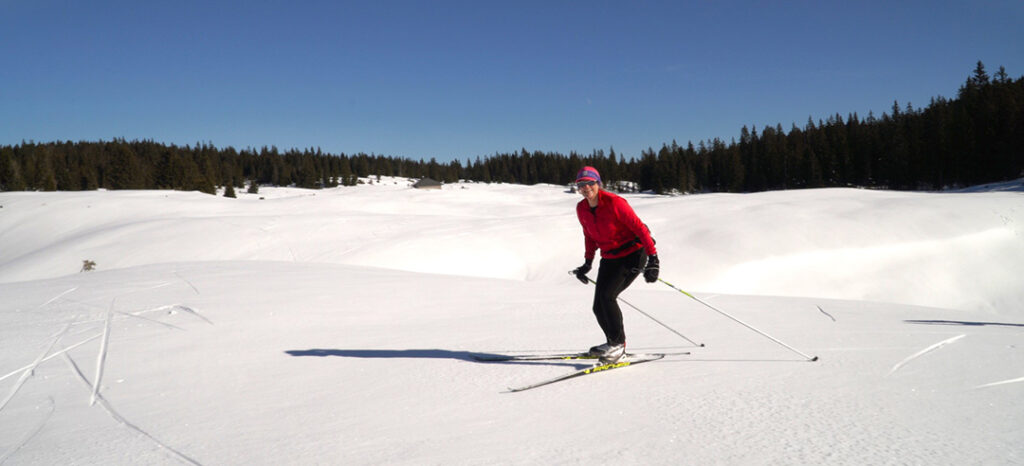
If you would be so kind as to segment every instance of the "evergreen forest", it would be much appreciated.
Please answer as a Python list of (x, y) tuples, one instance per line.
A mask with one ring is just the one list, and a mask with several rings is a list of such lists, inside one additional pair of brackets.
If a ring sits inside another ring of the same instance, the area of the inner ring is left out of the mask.
[(679, 145), (675, 141), (628, 156), (598, 149), (589, 154), (518, 151), (445, 163), (371, 154), (328, 154), (319, 149), (219, 148), (210, 143), (180, 146), (145, 140), (34, 142), (0, 146), (0, 191), (127, 189), (176, 189), (215, 193), (217, 187), (224, 187), (230, 197), (238, 187), (257, 193), (259, 186), (332, 187), (355, 184), (358, 177), (389, 176), (416, 178), (427, 177), (446, 182), (465, 180), (528, 184), (570, 182), (581, 165), (595, 165), (606, 182), (635, 181), (641, 189), (662, 193), (739, 192), (845, 186), (907, 190), (940, 190), (1024, 177), (1024, 76), (1012, 80), (1002, 67), (991, 78), (980, 60), (953, 100), (935, 96), (924, 109), (894, 102), (888, 112), (877, 115), (837, 114), (786, 129), (781, 124), (741, 128), (739, 138), (727, 142), (717, 139)]

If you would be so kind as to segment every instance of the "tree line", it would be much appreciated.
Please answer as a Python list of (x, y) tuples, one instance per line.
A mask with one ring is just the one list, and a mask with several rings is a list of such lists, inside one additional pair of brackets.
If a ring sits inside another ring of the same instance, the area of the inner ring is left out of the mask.
[(195, 190), (211, 193), (224, 186), (230, 195), (239, 187), (255, 193), (261, 185), (321, 188), (355, 184), (358, 177), (389, 176), (416, 178), (427, 177), (446, 182), (465, 180), (530, 184), (543, 183), (566, 184), (583, 164), (597, 167), (606, 182), (633, 181), (643, 190), (659, 192), (754, 192), (767, 190), (848, 186), (895, 189), (934, 190), (1024, 177), (1024, 76), (1011, 80), (1003, 67), (991, 78), (980, 60), (953, 100), (935, 96), (923, 110), (897, 102), (882, 116), (834, 115), (785, 130), (781, 124), (741, 129), (739, 139), (727, 143), (717, 138), (681, 146), (674, 141), (630, 158), (611, 150), (594, 150), (590, 154), (520, 151), (445, 163), (371, 154), (330, 154), (314, 149), (280, 151), (277, 147), (254, 149), (218, 148), (211, 143), (180, 146), (145, 140), (128, 140), (34, 143), (0, 146), (0, 191), (42, 190), (149, 189)]

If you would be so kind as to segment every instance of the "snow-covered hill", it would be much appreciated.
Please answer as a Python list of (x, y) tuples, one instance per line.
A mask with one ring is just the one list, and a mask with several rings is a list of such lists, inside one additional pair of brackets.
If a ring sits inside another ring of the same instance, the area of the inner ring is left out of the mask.
[[(1024, 462), (1024, 414), (1019, 401), (1024, 382), (1024, 197), (1019, 184), (955, 193), (912, 193), (838, 189), (668, 197), (641, 194), (626, 197), (657, 238), (664, 279), (801, 351), (821, 357), (814, 363), (661, 284), (636, 283), (621, 297), (704, 347), (698, 347), (624, 305), (630, 348), (692, 353), (511, 395), (503, 390), (584, 366), (573, 362), (479, 364), (470, 356), (477, 353), (575, 351), (603, 338), (589, 310), (592, 290), (565, 273), (582, 261), (582, 236), (572, 208), (579, 197), (554, 186), (456, 184), (437, 191), (412, 190), (405, 180), (384, 179), (382, 183), (319, 191), (271, 187), (233, 199), (178, 192), (0, 193), (0, 463), (9, 464), (605, 464), (1011, 464)], [(84, 260), (96, 262), (95, 271), (79, 273)]]

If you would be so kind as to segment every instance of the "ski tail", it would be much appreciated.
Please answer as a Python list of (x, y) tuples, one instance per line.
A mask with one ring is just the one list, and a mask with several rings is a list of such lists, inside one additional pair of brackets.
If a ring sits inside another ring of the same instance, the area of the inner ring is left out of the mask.
[(636, 365), (648, 362), (659, 360), (665, 357), (665, 354), (657, 353), (649, 354), (633, 354), (625, 356), (617, 362), (607, 364), (599, 363), (586, 368), (524, 386), (516, 387), (510, 387), (507, 392), (511, 393), (520, 392), (583, 376), (607, 371)]
[(592, 356), (587, 353), (553, 353), (551, 354), (475, 354), (471, 356), (475, 361), (486, 362), (521, 361), (566, 360), (597, 359), (597, 356)]

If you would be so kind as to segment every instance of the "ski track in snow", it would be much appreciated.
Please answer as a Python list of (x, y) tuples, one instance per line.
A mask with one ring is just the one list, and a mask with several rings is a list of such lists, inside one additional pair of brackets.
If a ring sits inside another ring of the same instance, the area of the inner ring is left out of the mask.
[[(55, 335), (46, 349), (32, 363), (0, 377), (1, 381), (20, 373), (21, 375), (9, 394), (0, 404), (0, 412), (12, 400), (40, 364), (61, 355), (69, 365), (72, 371), (90, 390), (90, 407), (98, 404), (112, 418), (129, 429), (150, 440), (179, 460), (187, 464), (200, 465), (197, 461), (167, 445), (120, 415), (100, 392), (113, 320), (118, 315), (154, 323), (168, 329), (185, 330), (180, 327), (144, 316), (144, 314), (172, 310), (180, 310), (213, 326), (211, 321), (191, 307), (180, 304), (166, 305), (132, 312), (114, 311), (116, 296), (111, 302), (104, 319), (100, 320), (69, 322)], [(69, 351), (99, 338), (101, 343), (97, 356), (95, 381), (91, 383), (71, 357)], [(94, 324), (98, 322), (104, 323), (102, 332), (58, 351), (51, 353), (72, 327), (85, 324)], [(50, 407), (45, 417), (22, 438), (6, 451), (0, 458), (0, 465), (34, 438), (44, 427), (55, 411), (53, 398), (49, 397)], [(79, 288), (75, 286), (43, 303), (39, 308), (43, 308)], [(165, 282), (126, 294), (169, 286), (172, 282)], [(188, 281), (182, 278), (198, 295), (198, 289)]]
[[(45, 362), (62, 354), (94, 340), (101, 337), (101, 334), (97, 334), (80, 342), (65, 348), (42, 359), (39, 363)], [(28, 371), (34, 368), (38, 364), (31, 364), (15, 370), (1, 377), (0, 376), (0, 381), (22, 372), (24, 371)]]
[(99, 396), (99, 390), (103, 375), (109, 340), (111, 325), (113, 317), (113, 301), (112, 301), (110, 310), (107, 315), (102, 335), (100, 349), (97, 356), (96, 373), (92, 390), (92, 394), (90, 406), (94, 404)]
[[(128, 313), (121, 311), (115, 313), (156, 322), (160, 324), (174, 327), (173, 325), (142, 317), (143, 314), (165, 311), (179, 310), (186, 313), (207, 323), (213, 326), (213, 322), (191, 307), (180, 304), (158, 306), (154, 308), (141, 310)], [(74, 323), (74, 325), (81, 325), (99, 323), (105, 322), (105, 319), (82, 320)], [(89, 305), (96, 308), (100, 308), (99, 306)]]
[(42, 308), (58, 300), (64, 296), (72, 292), (76, 291), (79, 287), (76, 286), (52, 298), (39, 306), (37, 308)]
[[(63, 356), (75, 375), (88, 386), (91, 393), (89, 405), (93, 406), (97, 403), (117, 422), (145, 437), (170, 453), (176, 458), (188, 464), (200, 465), (200, 463), (158, 440), (149, 433), (130, 422), (118, 413), (102, 395), (100, 391), (109, 345), (111, 327), (115, 314), (158, 324), (166, 328), (184, 330), (177, 326), (146, 317), (142, 314), (170, 310), (179, 309), (212, 325), (211, 321), (190, 307), (178, 304), (162, 306), (129, 313), (114, 310), (116, 296), (111, 302), (105, 319), (102, 333), (51, 354), (53, 349), (67, 333), (71, 326), (95, 322), (70, 322), (57, 333), (45, 350), (30, 364), (0, 377), (0, 381), (19, 373), (21, 375), (9, 394), (0, 404), (0, 412), (12, 400), (40, 364), (57, 356)], [(94, 384), (90, 382), (67, 352), (97, 338), (101, 338), (101, 345), (97, 355), (96, 374)], [(54, 411), (54, 403), (51, 396), (49, 410), (43, 419), (0, 457), (0, 464), (4, 463), (8, 458), (19, 450), (40, 432), (49, 420)], [(50, 299), (37, 308), (42, 308), (77, 290), (79, 287), (73, 287)], [(137, 291), (150, 290), (167, 286), (172, 283), (166, 282)], [(186, 283), (198, 294), (198, 288), (178, 275)]]
[[(137, 311), (131, 313), (117, 312), (118, 314), (141, 319), (161, 325), (168, 328), (183, 330), (183, 328), (169, 324), (153, 319), (142, 317), (142, 314), (153, 312), (157, 312), (170, 309), (178, 309), (203, 321), (212, 325), (214, 323), (190, 307), (178, 304), (162, 306), (155, 308)], [(80, 342), (74, 344), (52, 354), (43, 354), (41, 359), (32, 363), (12, 371), (0, 377), (0, 381), (21, 373), (27, 371), (31, 372), (39, 364), (54, 358), (62, 354), (92, 341), (98, 338), (105, 337), (104, 333), (99, 333), (87, 338)], [(101, 320), (79, 321), (68, 324), (69, 327), (100, 322), (106, 322), (106, 319)], [(55, 336), (52, 346), (68, 333), (66, 329)]]
[(90, 405), (98, 401), (100, 406), (117, 422), (134, 431), (146, 438), (154, 442), (157, 446), (166, 450), (171, 453), (174, 457), (186, 463), (196, 465), (200, 465), (200, 463), (184, 454), (163, 443), (147, 432), (130, 422), (118, 413), (102, 395), (97, 393), (94, 387), (100, 385), (90, 383), (78, 366), (67, 352), (63, 352), (64, 359), (69, 365), (71, 370), (93, 393)]
[(180, 279), (190, 287), (197, 295), (201, 294), (196, 286), (191, 282), (180, 275), (178, 271), (174, 271), (174, 275)]
[(21, 376), (15, 384), (8, 396), (0, 403), (0, 410), (1, 412), (14, 397), (34, 371), (37, 366), (46, 359), (46, 357), (68, 330), (72, 324), (68, 323), (54, 338), (45, 350), (23, 371)]
[(935, 350), (941, 347), (954, 342), (966, 336), (966, 334), (961, 334), (961, 335), (950, 338), (937, 343), (930, 346), (906, 358), (895, 365), (886, 376), (890, 376), (908, 363), (916, 359), (925, 354)]
[(143, 320), (144, 321), (154, 323), (163, 327), (178, 330), (184, 330), (183, 328), (170, 324), (154, 319), (149, 318), (141, 315), (119, 311), (118, 310), (117, 314), (126, 316), (135, 319)]
[(1002, 385), (1014, 383), (1024, 382), (1024, 377), (1020, 377), (1018, 378), (1012, 379), (996, 382), (980, 385), (973, 388), (977, 389), (986, 388)]
[(172, 307), (183, 311), (211, 325), (215, 324), (210, 320), (201, 314), (196, 310), (190, 307), (181, 305), (174, 305)]
[(832, 315), (827, 312), (819, 305), (818, 304), (817, 308), (820, 312), (828, 317), (834, 322), (836, 322), (836, 319)]
[(49, 409), (43, 419), (38, 422), (34, 428), (30, 430), (0, 457), (0, 464), (5, 463), (8, 458), (19, 450), (23, 446), (33, 439), (43, 428), (47, 423), (55, 411), (54, 402), (53, 397), (48, 398), (49, 403), (48, 405)]
[(165, 305), (154, 308), (132, 312), (131, 315), (135, 316), (139, 316), (143, 314), (171, 310), (180, 310), (201, 320), (211, 325), (215, 325), (210, 320), (191, 307), (180, 304), (175, 304), (171, 305)]

